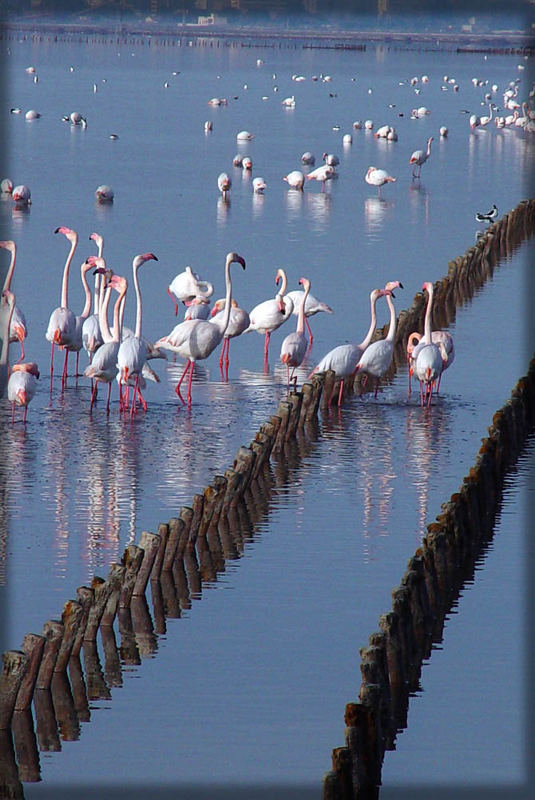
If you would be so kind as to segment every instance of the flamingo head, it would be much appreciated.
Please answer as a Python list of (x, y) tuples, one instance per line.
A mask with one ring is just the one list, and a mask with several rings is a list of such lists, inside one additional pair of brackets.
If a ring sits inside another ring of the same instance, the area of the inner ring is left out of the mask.
[(422, 291), (428, 290), (428, 293), (432, 293), (433, 289), (433, 284), (430, 282), (424, 282), (422, 286)]
[(303, 286), (305, 291), (310, 290), (310, 280), (304, 277), (301, 277), (298, 282), (299, 284)]
[(65, 226), (60, 226), (55, 229), (54, 233), (61, 233), (66, 236), (66, 237), (72, 244), (76, 244), (78, 240), (78, 234), (73, 230)]
[(134, 257), (133, 264), (133, 269), (135, 270), (139, 268), (142, 264), (149, 260), (153, 260), (158, 261), (158, 259), (153, 253), (147, 252), (149, 253), (140, 254)]
[(11, 240), (3, 240), (1, 241), (0, 242), (0, 248), (3, 248), (13, 253), (15, 252), (16, 248), (15, 242)]
[(404, 288), (401, 282), (399, 281), (390, 281), (385, 285), (384, 290), (390, 292), (392, 297), (396, 298), (395, 297), (393, 290), (397, 288)]
[(4, 301), (10, 306), (14, 306), (15, 304), (15, 297), (14, 293), (7, 289), (4, 289), (2, 293), (2, 299), (3, 303)]
[(119, 293), (126, 293), (128, 286), (128, 282), (126, 278), (113, 273), (110, 275), (111, 270), (108, 270), (106, 277), (106, 289), (108, 286), (114, 289)]
[(407, 345), (407, 358), (410, 359), (412, 352), (422, 338), (422, 334), (418, 332), (414, 332), (409, 335)]
[(238, 253), (234, 252), (227, 253), (227, 261), (229, 264), (234, 262), (239, 263), (244, 270), (246, 267), (246, 263), (244, 259)]
[(95, 241), (97, 247), (101, 247), (103, 244), (103, 237), (99, 234), (95, 232), (94, 232), (90, 234), (89, 239)]
[(86, 263), (91, 267), (95, 268), (95, 271), (100, 271), (104, 272), (106, 266), (104, 258), (96, 256), (90, 256), (86, 259)]
[(34, 375), (38, 379), (40, 376), (38, 365), (34, 362), (27, 362), (13, 365), (12, 370), (14, 372), (19, 371), (28, 373)]

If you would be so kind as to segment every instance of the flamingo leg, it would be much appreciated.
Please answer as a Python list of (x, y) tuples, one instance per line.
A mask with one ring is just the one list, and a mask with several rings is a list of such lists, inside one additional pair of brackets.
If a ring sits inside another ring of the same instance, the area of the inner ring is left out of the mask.
[(148, 410), (147, 409), (147, 404), (143, 396), (141, 391), (138, 386), (136, 386), (137, 392), (139, 399), (144, 411)]
[(106, 410), (108, 416), (110, 412), (110, 403), (111, 393), (112, 383), (110, 380), (108, 383), (107, 403)]
[(424, 404), (423, 393), (423, 383), (424, 382), (420, 381), (420, 404), (422, 408)]
[(62, 376), (62, 389), (64, 388), (67, 380), (67, 368), (68, 356), (69, 352), (67, 348), (65, 348), (65, 354), (63, 371)]
[(188, 358), (186, 366), (175, 388), (175, 391), (183, 404), (185, 406), (185, 402), (181, 394), (180, 390), (180, 386), (184, 378), (192, 363)]
[(12, 425), (14, 424), (15, 418), (15, 403), (13, 400), (12, 405)]
[(377, 398), (378, 389), (379, 385), (379, 378), (376, 378), (375, 383), (375, 388), (374, 397)]
[(21, 354), (19, 358), (16, 363), (19, 363), (24, 360), (25, 356), (25, 353), (23, 340), (24, 339), (19, 337), (19, 340), (21, 348)]
[(270, 335), (272, 334), (268, 331), (267, 330), (265, 334), (264, 356), (266, 362), (268, 358), (268, 350), (270, 339)]
[(76, 352), (75, 372), (75, 378), (78, 378), (79, 376), (78, 370), (79, 366), (79, 351)]
[(54, 353), (54, 345), (55, 345), (54, 341), (52, 341), (51, 346), (51, 351), (50, 372), (50, 376), (51, 388), (52, 386), (53, 371)]
[(93, 389), (91, 394), (90, 405), (90, 410), (91, 412), (93, 406), (96, 399), (97, 389), (98, 382), (96, 381), (95, 380)]
[(311, 329), (306, 316), (305, 317), (305, 325), (309, 334), (309, 341), (310, 345), (312, 344), (313, 338), (312, 330)]
[(224, 343), (226, 340), (226, 342), (225, 365), (228, 373), (229, 362), (229, 358), (230, 340), (227, 336), (224, 340)]
[(188, 394), (187, 392), (188, 407), (190, 407), (192, 398), (191, 397), (191, 389), (192, 379), (193, 373), (194, 363), (195, 362), (191, 361), (191, 365), (188, 383)]
[(23, 423), (26, 424), (27, 414), (28, 408), (27, 404), (24, 408), (24, 410)]
[(344, 378), (341, 379), (338, 397), (338, 406), (341, 406), (342, 397), (343, 393), (344, 385)]

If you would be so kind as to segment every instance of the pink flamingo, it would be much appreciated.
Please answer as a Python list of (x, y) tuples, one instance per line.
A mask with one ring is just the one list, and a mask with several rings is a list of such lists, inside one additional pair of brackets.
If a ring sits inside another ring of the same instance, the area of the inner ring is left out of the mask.
[[(230, 317), (224, 333), (219, 364), (222, 372), (225, 367), (225, 379), (228, 380), (229, 355), (230, 339), (241, 335), (248, 327), (250, 323), (250, 317), (247, 311), (239, 307), (237, 302), (233, 298), (232, 300)], [(224, 321), (224, 310), (226, 306), (226, 299), (220, 299), (215, 302), (211, 313), (213, 318), (211, 322), (217, 324), (221, 327)]]
[[(442, 359), (442, 371), (438, 379), (436, 393), (439, 394), (441, 380), (443, 372), (450, 367), (454, 360), (455, 356), (455, 348), (453, 338), (449, 332), (441, 330), (432, 331), (431, 337), (432, 343), (438, 346), (440, 350)], [(411, 395), (411, 379), (414, 369), (414, 364), (413, 353), (415, 348), (422, 339), (422, 334), (418, 332), (412, 332), (408, 338), (407, 349), (407, 355), (409, 379), (408, 394)]]
[[(53, 311), (50, 317), (46, 333), (46, 339), (51, 342), (50, 381), (50, 388), (52, 388), (54, 349), (56, 343), (61, 349), (71, 342), (71, 338), (75, 330), (76, 320), (74, 313), (68, 307), (68, 288), (69, 270), (78, 240), (78, 233), (64, 226), (56, 228), (55, 233), (61, 233), (66, 236), (71, 245), (66, 261), (63, 274), (61, 297), (61, 305)], [(69, 351), (65, 348), (65, 358), (62, 379), (62, 388), (67, 378), (67, 360)]]
[[(357, 365), (363, 353), (369, 345), (375, 331), (376, 323), (376, 300), (384, 294), (384, 290), (374, 289), (370, 294), (371, 320), (367, 334), (360, 344), (346, 344), (335, 347), (324, 356), (310, 374), (309, 379), (315, 372), (324, 372), (328, 370), (334, 370), (336, 378), (341, 379), (338, 397), (338, 406), (340, 406), (342, 398), (345, 379), (353, 375)], [(332, 399), (332, 393), (328, 400), (329, 407)]]
[(424, 404), (424, 387), (428, 408), (430, 404), (434, 383), (440, 377), (443, 367), (443, 362), (440, 348), (432, 342), (431, 319), (433, 296), (433, 283), (425, 282), (421, 289), (428, 292), (428, 300), (424, 322), (424, 334), (418, 345), (413, 349), (412, 356), (414, 363), (414, 372), (420, 383), (420, 398), (422, 408)]
[(156, 346), (165, 348), (177, 353), (187, 360), (186, 366), (176, 386), (175, 391), (185, 406), (185, 402), (180, 392), (180, 386), (185, 377), (189, 373), (187, 394), (188, 406), (191, 406), (191, 386), (194, 367), (196, 361), (206, 359), (215, 349), (223, 338), (230, 319), (232, 304), (232, 285), (230, 273), (230, 264), (235, 262), (240, 264), (245, 269), (245, 260), (235, 252), (229, 252), (226, 257), (225, 268), (225, 278), (226, 290), (224, 315), (220, 324), (215, 324), (211, 321), (205, 321), (197, 319), (185, 321), (176, 326), (168, 335), (163, 337), (156, 342)]
[[(420, 178), (421, 167), (427, 160), (431, 153), (431, 144), (434, 139), (432, 136), (427, 139), (427, 150), (417, 150), (413, 152), (408, 163), (416, 166), (413, 167), (412, 174), (414, 178)], [(415, 169), (417, 169), (417, 173), (415, 173)]]
[(175, 276), (168, 287), (167, 292), (175, 307), (175, 317), (178, 313), (178, 301), (187, 304), (195, 300), (196, 296), (207, 300), (213, 293), (213, 285), (207, 281), (202, 280), (198, 274), (192, 270), (191, 266), (186, 266), (185, 270)]
[[(312, 331), (308, 322), (309, 317), (321, 312), (332, 314), (333, 312), (332, 308), (325, 303), (316, 299), (313, 295), (308, 294), (305, 305), (304, 312), (305, 317), (304, 322), (309, 335), (310, 343), (312, 345), (313, 337)], [(305, 292), (298, 290), (287, 292), (286, 297), (291, 299), (293, 303), (293, 315), (298, 316), (301, 305), (301, 301)]]
[(93, 266), (86, 261), (81, 264), (81, 278), (85, 296), (85, 303), (81, 314), (75, 317), (75, 328), (72, 334), (70, 343), (66, 345), (67, 352), (76, 352), (75, 373), (75, 378), (79, 376), (78, 370), (79, 362), (79, 353), (83, 346), (83, 326), (86, 320), (88, 319), (92, 301), (91, 294), (86, 276), (86, 274)]
[[(311, 286), (310, 281), (303, 277), (299, 279), (299, 284), (304, 287), (304, 292), (299, 307), (296, 331), (286, 336), (282, 343), (281, 348), (280, 357), (283, 364), (286, 364), (287, 370), (287, 380), (288, 392), (290, 388), (290, 381), (294, 379), (294, 375), (296, 367), (300, 366), (305, 356), (309, 344), (304, 332), (305, 326), (305, 309)], [(292, 372), (290, 376), (290, 367), (292, 367)]]
[(12, 316), (16, 301), (15, 295), (10, 290), (3, 290), (0, 299), (0, 339), (1, 343), (0, 352), (0, 397), (4, 396), (8, 382), (9, 368), (9, 329)]
[[(99, 270), (95, 270), (94, 298), (93, 313), (84, 320), (82, 327), (82, 342), (91, 362), (93, 355), (102, 344), (103, 340), (100, 329), (99, 318), (99, 310), (101, 303), (101, 275)], [(95, 241), (98, 249), (98, 257), (102, 258), (104, 242), (103, 237), (97, 233), (91, 233), (89, 239)]]
[(285, 295), (287, 284), (287, 278), (284, 270), (280, 268), (277, 270), (275, 282), (277, 286), (281, 280), (281, 287), (274, 298), (264, 301), (256, 306), (249, 312), (250, 322), (249, 326), (245, 332), (256, 331), (261, 334), (265, 333), (264, 354), (264, 362), (267, 366), (269, 344), (271, 333), (280, 327), (291, 315), (293, 311), (293, 301)]
[(145, 342), (142, 338), (142, 299), (139, 285), (138, 272), (140, 266), (149, 260), (159, 260), (153, 253), (144, 253), (134, 257), (132, 265), (134, 286), (136, 294), (137, 307), (135, 335), (123, 339), (118, 350), (117, 358), (118, 376), (119, 384), (125, 385), (125, 392), (124, 397), (120, 387), (120, 404), (125, 411), (128, 407), (128, 386), (133, 380), (134, 389), (131, 407), (131, 417), (136, 411), (136, 402), (138, 396), (144, 409), (147, 407), (139, 386), (141, 373), (147, 358), (147, 347)]
[(15, 406), (18, 405), (24, 408), (23, 423), (26, 423), (28, 405), (35, 395), (39, 373), (37, 365), (33, 362), (28, 362), (24, 363), (18, 363), (13, 366), (9, 379), (7, 389), (8, 399), (12, 404), (12, 424), (14, 424), (15, 418)]
[(390, 320), (389, 329), (386, 338), (371, 343), (364, 351), (356, 367), (355, 372), (361, 371), (366, 373), (363, 384), (363, 388), (367, 381), (369, 374), (375, 378), (375, 398), (377, 396), (379, 380), (387, 371), (392, 361), (396, 326), (396, 318), (395, 309), (392, 300), (394, 288), (403, 288), (401, 282), (397, 281), (387, 283), (383, 292), (386, 297), (390, 312)]
[[(86, 368), (84, 375), (95, 381), (91, 395), (90, 410), (93, 406), (96, 398), (98, 382), (108, 383), (107, 405), (106, 410), (108, 415), (110, 411), (110, 401), (112, 384), (118, 373), (117, 360), (121, 337), (121, 326), (120, 313), (123, 299), (126, 294), (128, 284), (126, 278), (114, 274), (108, 283), (99, 316), (100, 327), (104, 341), (95, 354), (90, 365)], [(114, 305), (113, 334), (110, 330), (107, 321), (107, 311), (112, 288), (118, 292), (118, 297)]]
[[(23, 360), (25, 356), (24, 345), (24, 341), (27, 335), (27, 326), (25, 317), (19, 306), (15, 305), (12, 315), (9, 331), (9, 342), (20, 341), (21, 353), (17, 363)], [(16, 243), (11, 240), (0, 241), (0, 247), (8, 250), (11, 254), (11, 259), (7, 274), (4, 283), (3, 290), (9, 291), (11, 286), (11, 282), (15, 266), (17, 250)]]
[(387, 183), (394, 182), (398, 179), (388, 174), (385, 170), (370, 166), (367, 171), (365, 177), (365, 181), (369, 184), (378, 188), (378, 195), (380, 198), (380, 188)]

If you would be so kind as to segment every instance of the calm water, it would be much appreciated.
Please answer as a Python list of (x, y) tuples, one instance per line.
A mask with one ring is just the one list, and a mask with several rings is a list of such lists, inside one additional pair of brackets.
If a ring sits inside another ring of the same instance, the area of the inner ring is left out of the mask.
[[(474, 214), (497, 204), (501, 215), (530, 194), (524, 179), (533, 170), (534, 140), (518, 129), (469, 131), (467, 111), (484, 114), (483, 95), (496, 82), (498, 106), (508, 82), (519, 79), (522, 100), (529, 94), (528, 63), (514, 56), (460, 55), (370, 48), (365, 52), (24, 42), (0, 42), (10, 74), (2, 110), (10, 144), (4, 174), (31, 187), (33, 202), (28, 213), (15, 212), (9, 199), (0, 204), (1, 237), (17, 240), (18, 257), (13, 286), (28, 321), (27, 357), (38, 362), (43, 374), (25, 426), (11, 426), (7, 401), (0, 408), (3, 447), (2, 596), (9, 603), (2, 647), (19, 647), (23, 635), (55, 617), (78, 586), (103, 573), (143, 529), (154, 530), (231, 463), (239, 445), (248, 443), (284, 394), (285, 372), (277, 361), (281, 342), (296, 318), (273, 334), (268, 371), (263, 370), (262, 338), (255, 332), (232, 342), (229, 382), (222, 382), (215, 354), (197, 369), (191, 411), (181, 408), (173, 391), (181, 363), (152, 362), (162, 381), (147, 388), (148, 411), (132, 421), (105, 415), (102, 402), (90, 416), (88, 383), (71, 378), (64, 396), (48, 382), (49, 347), (43, 336), (51, 310), (58, 305), (67, 241), (53, 230), (65, 224), (80, 233), (69, 286), (69, 304), (78, 312), (84, 304), (77, 268), (95, 249), (88, 235), (95, 230), (104, 235), (107, 264), (129, 278), (133, 255), (152, 250), (159, 258), (141, 269), (144, 335), (156, 340), (176, 324), (165, 287), (188, 263), (224, 295), (223, 266), (226, 252), (236, 249), (247, 261), (246, 273), (234, 274), (234, 295), (247, 310), (274, 294), (275, 269), (285, 266), (292, 290), (302, 274), (312, 279), (312, 293), (332, 306), (335, 314), (312, 317), (314, 343), (301, 377), (336, 343), (361, 340), (368, 326), (369, 290), (394, 278), (403, 281), (396, 307), (407, 308), (424, 280), (436, 280), (475, 240)], [(116, 766), (128, 755), (133, 783), (298, 783), (318, 795), (321, 776), (330, 766), (330, 748), (343, 744), (343, 711), (360, 687), (359, 647), (366, 643), (425, 530), (470, 467), (492, 416), (526, 368), (533, 348), (533, 329), (524, 325), (531, 243), (502, 265), (482, 292), (459, 311), (453, 327), (458, 356), (443, 380), (442, 396), (429, 414), (407, 397), (404, 371), (375, 399), (366, 395), (320, 421), (319, 439), (275, 466), (271, 497), (241, 554), (157, 640), (155, 655), (123, 671), (123, 687), (112, 690), (112, 700), (91, 703), (91, 723), (82, 726), (80, 743), (64, 743), (61, 754), (41, 754), (42, 784), (24, 787), (33, 798), (51, 786), (122, 784)], [(435, 653), (423, 675), (424, 699), (411, 702), (409, 730), (385, 761), (389, 784), (518, 781), (523, 777), (521, 697), (510, 691), (508, 651), (518, 650), (519, 628), (504, 619), (493, 560), (506, 571), (514, 618), (519, 618), (525, 578), (519, 563), (524, 515), (515, 498), (525, 496), (530, 461), (524, 462), (492, 549), (447, 627), (444, 649)], [(496, 704), (475, 703), (473, 717), (495, 739), (480, 741), (465, 772), (457, 768), (466, 746), (456, 737), (437, 742), (437, 719), (447, 734), (465, 722), (465, 700), (454, 683), (445, 693), (439, 674), (464, 671), (461, 650), (470, 646), (469, 663), (506, 632), (511, 644), (485, 660), (478, 696), (494, 695)], [(302, 152), (339, 154), (339, 178), (323, 191), (311, 181), (302, 193), (289, 191), (282, 177), (299, 166)], [(342, 135), (366, 118), (396, 127), (400, 140), (391, 144), (354, 130), (352, 146), (342, 147)], [(408, 158), (431, 134), (436, 138), (420, 182), (411, 180)], [(388, 169), (398, 180), (378, 194), (363, 181), (369, 164)], [(430, 739), (442, 752), (440, 772), (424, 773), (421, 742)], [(223, 169), (233, 176), (230, 204), (221, 202), (215, 181)], [(97, 206), (93, 192), (100, 183), (111, 183), (116, 195), (113, 205)], [(236, 151), (254, 159), (251, 177), (231, 165)], [(86, 131), (60, 121), (74, 109), (88, 117)], [(8, 111), (35, 107), (43, 116), (32, 123)], [(251, 179), (261, 174), (269, 185), (264, 196), (253, 196)], [(424, 73), (430, 78), (417, 95), (406, 81)], [(238, 146), (235, 135), (244, 128), (256, 134), (252, 142)], [(515, 753), (498, 747), (506, 725)], [(456, 79), (460, 91), (442, 90), (444, 74)], [(425, 104), (432, 113), (410, 120), (410, 109)], [(213, 97), (228, 97), (227, 107), (211, 108), (206, 102)], [(136, 305), (130, 290), (126, 310), (132, 326)], [(483, 631), (483, 644), (473, 642), (474, 620)], [(280, 101), (293, 94), (297, 107), (285, 110)], [(154, 752), (149, 765), (143, 753), (149, 738)], [(473, 87), (472, 77), (490, 81), (487, 87)], [(387, 320), (386, 307), (378, 306), (380, 325)], [(213, 120), (213, 133), (204, 134), (204, 121)], [(449, 128), (448, 139), (438, 137), (441, 124)], [(38, 83), (24, 70), (35, 65)]]

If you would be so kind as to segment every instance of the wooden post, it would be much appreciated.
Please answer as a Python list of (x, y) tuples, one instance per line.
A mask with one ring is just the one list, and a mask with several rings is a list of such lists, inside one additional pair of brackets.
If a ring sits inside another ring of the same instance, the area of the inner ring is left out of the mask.
[(126, 548), (122, 558), (122, 564), (125, 566), (126, 570), (119, 599), (119, 608), (128, 608), (130, 603), (137, 575), (143, 559), (144, 551), (139, 547), (133, 544), (129, 544)]
[(181, 559), (186, 549), (189, 538), (189, 533), (193, 516), (193, 510), (191, 507), (181, 506), (179, 514), (179, 518), (183, 524), (179, 536), (179, 540), (176, 555), (176, 559)]
[(121, 564), (117, 564), (112, 574), (109, 575), (108, 580), (111, 585), (111, 589), (104, 611), (100, 620), (100, 629), (104, 627), (108, 628), (112, 626), (116, 615), (122, 589), (126, 573), (126, 567)]
[(89, 641), (95, 641), (98, 629), (107, 604), (112, 593), (116, 587), (117, 581), (121, 579), (125, 574), (123, 565), (118, 563), (112, 563), (106, 580), (95, 576), (92, 582), (92, 587), (94, 591), (94, 597), (92, 606), (91, 606), (84, 636), (84, 646)]
[(54, 710), (60, 734), (62, 740), (67, 741), (74, 741), (78, 739), (80, 734), (80, 725), (75, 709), (73, 697), (67, 675), (68, 674), (64, 671), (54, 673), (51, 683), (51, 691)]
[(183, 520), (178, 518), (170, 518), (168, 525), (168, 535), (162, 567), (163, 572), (171, 570), (177, 551), (181, 532), (185, 524)]
[(82, 586), (77, 588), (77, 599), (82, 607), (83, 612), (75, 636), (71, 652), (71, 656), (78, 656), (81, 649), (90, 608), (93, 602), (94, 592), (90, 587)]
[(66, 670), (78, 628), (83, 616), (83, 608), (80, 603), (74, 600), (68, 600), (64, 605), (61, 621), (64, 627), (64, 632), (54, 668), (54, 672), (62, 672)]
[(68, 671), (72, 690), (74, 705), (78, 718), (80, 722), (88, 722), (91, 718), (87, 695), (87, 691), (79, 655), (71, 655), (68, 666)]
[(11, 720), (14, 710), (20, 686), (27, 670), (30, 664), (30, 659), (28, 655), (21, 650), (5, 651), (2, 655), (3, 668), (0, 677), (0, 731), (7, 730), (10, 726)]
[(169, 525), (161, 522), (158, 527), (158, 535), (160, 538), (160, 543), (154, 562), (150, 576), (151, 580), (159, 578), (162, 570), (169, 534)]
[(139, 547), (143, 550), (144, 554), (140, 568), (137, 574), (133, 589), (133, 596), (137, 596), (144, 595), (154, 562), (160, 546), (160, 536), (143, 530), (140, 538)]
[(198, 493), (193, 496), (192, 507), (193, 512), (189, 528), (189, 532), (187, 548), (191, 548), (195, 546), (196, 541), (202, 517), (204, 501), (204, 496)]
[(107, 684), (110, 688), (119, 687), (123, 686), (122, 669), (115, 634), (113, 626), (100, 626), (102, 646), (104, 655), (104, 677)]
[(61, 744), (59, 735), (58, 726), (54, 710), (51, 692), (49, 688), (44, 689), (36, 688), (34, 695), (34, 705), (36, 732), (39, 750), (43, 752), (57, 752), (61, 751)]
[[(22, 710), (16, 711), (13, 716), (11, 725), (15, 750), (18, 776), (22, 782), (32, 783), (41, 781), (40, 765), (32, 713), (29, 707)], [(2, 794), (1, 783), (0, 784), (0, 796), (7, 796)], [(5, 773), (0, 767), (0, 775)]]
[(42, 635), (45, 639), (45, 643), (35, 686), (38, 689), (49, 689), (56, 660), (64, 631), (64, 626), (60, 621), (54, 620), (50, 620), (44, 623)]
[(17, 767), (13, 745), (13, 741), (11, 731), (0, 729), (0, 796), (6, 800), (24, 800), (24, 794)]

